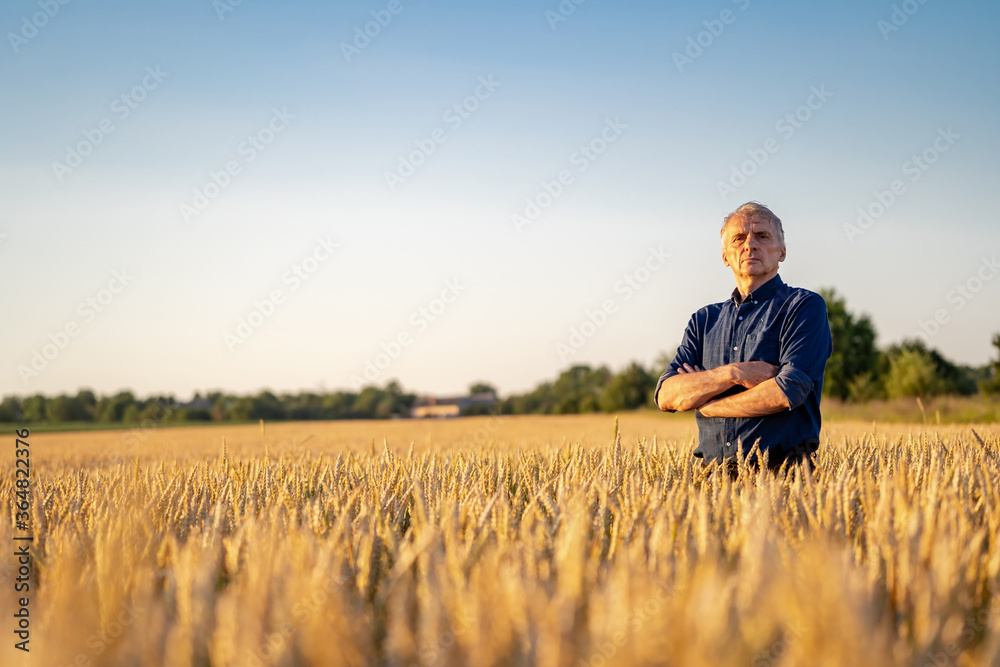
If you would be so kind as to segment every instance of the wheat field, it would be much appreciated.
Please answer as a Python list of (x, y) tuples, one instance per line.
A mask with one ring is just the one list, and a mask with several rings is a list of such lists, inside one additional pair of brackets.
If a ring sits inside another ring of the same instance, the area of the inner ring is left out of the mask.
[[(391, 665), (395, 666), (506, 665), (586, 666), (631, 665), (1000, 665), (1000, 427), (827, 423), (817, 469), (776, 475), (741, 469), (739, 479), (693, 464), (694, 422), (686, 418), (643, 413), (614, 416), (489, 417), (433, 422), (406, 421), (309, 423), (167, 429), (153, 424), (132, 431), (32, 435), (31, 653), (13, 649), (15, 561), (2, 562), (3, 666), (122, 665)], [(0, 479), (10, 518), (0, 528), (3, 544), (13, 545), (13, 447), (7, 447)]]

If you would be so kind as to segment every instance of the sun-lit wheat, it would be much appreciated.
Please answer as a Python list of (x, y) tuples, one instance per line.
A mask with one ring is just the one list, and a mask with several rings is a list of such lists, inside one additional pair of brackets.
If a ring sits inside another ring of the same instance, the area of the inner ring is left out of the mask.
[[(145, 450), (125, 459), (47, 446), (34, 471), (33, 665), (565, 665), (879, 665), (1000, 664), (1000, 437), (996, 429), (922, 431), (907, 435), (857, 434), (825, 442), (818, 468), (811, 475), (740, 471), (739, 479), (693, 464), (691, 440), (615, 436), (611, 419), (601, 418), (603, 436), (563, 439), (553, 421), (510, 419), (507, 427), (549, 428), (551, 444), (462, 441), (458, 425), (439, 443), (383, 442), (349, 447), (301, 446), (301, 437), (254, 446), (233, 436), (223, 450), (220, 431), (204, 430), (205, 450)], [(0, 596), (0, 612), (9, 620), (15, 603), (11, 593)], [(0, 477), (4, 498), (13, 494), (9, 465)], [(9, 519), (0, 536), (11, 544)]]

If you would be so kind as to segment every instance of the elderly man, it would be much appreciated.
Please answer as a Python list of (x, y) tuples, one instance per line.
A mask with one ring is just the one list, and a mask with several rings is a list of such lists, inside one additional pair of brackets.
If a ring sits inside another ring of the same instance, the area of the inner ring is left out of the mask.
[(700, 444), (693, 454), (707, 464), (712, 461), (734, 462), (737, 455), (745, 456), (758, 439), (761, 451), (767, 450), (770, 465), (809, 460), (818, 447), (821, 423), (820, 399), (826, 362), (833, 350), (826, 305), (820, 294), (786, 285), (778, 274), (779, 263), (787, 257), (781, 220), (766, 207), (753, 201), (740, 207), (726, 217), (721, 231), (723, 263), (733, 270), (736, 287), (728, 300), (704, 307), (692, 315), (674, 359), (658, 381), (653, 398), (661, 410), (670, 412), (696, 410)]

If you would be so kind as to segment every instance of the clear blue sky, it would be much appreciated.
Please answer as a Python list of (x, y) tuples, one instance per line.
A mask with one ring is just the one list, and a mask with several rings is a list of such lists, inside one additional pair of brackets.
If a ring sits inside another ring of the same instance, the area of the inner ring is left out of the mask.
[[(998, 4), (983, 0), (887, 2), (608, 2), (557, 0), (459, 3), (411, 0), (342, 3), (185, 0), (169, 3), (11, 0), (0, 9), (0, 115), (0, 278), (4, 286), (0, 394), (131, 388), (141, 394), (218, 388), (234, 391), (347, 388), (368, 369), (378, 385), (396, 377), (407, 389), (450, 394), (485, 379), (505, 393), (529, 388), (573, 363), (646, 363), (675, 346), (692, 311), (727, 297), (734, 283), (718, 249), (721, 218), (746, 199), (770, 205), (784, 221), (789, 255), (780, 273), (788, 283), (812, 289), (834, 285), (853, 311), (871, 314), (884, 345), (927, 330), (931, 344), (959, 363), (982, 364), (991, 359), (990, 335), (1000, 329), (1000, 270), (989, 262), (1000, 253)], [(859, 227), (859, 207), (876, 213)]]

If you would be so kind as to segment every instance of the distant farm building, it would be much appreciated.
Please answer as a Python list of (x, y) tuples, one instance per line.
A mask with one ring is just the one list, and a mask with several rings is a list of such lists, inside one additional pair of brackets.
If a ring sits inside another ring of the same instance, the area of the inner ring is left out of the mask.
[(178, 403), (176, 406), (177, 409), (197, 410), (211, 412), (213, 408), (213, 402), (205, 398), (197, 397), (190, 401), (185, 403)]
[(498, 401), (494, 393), (478, 393), (470, 396), (456, 397), (420, 397), (416, 399), (411, 410), (410, 415), (415, 418), (440, 418), (457, 417), (470, 412), (482, 413), (487, 411)]

